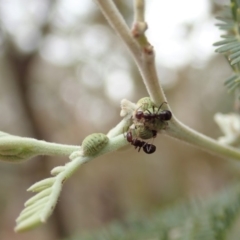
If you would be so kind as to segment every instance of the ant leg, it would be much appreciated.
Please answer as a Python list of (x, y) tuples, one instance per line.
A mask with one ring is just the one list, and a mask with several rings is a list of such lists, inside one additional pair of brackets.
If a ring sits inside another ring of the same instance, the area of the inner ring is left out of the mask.
[(138, 147), (139, 147), (138, 153), (139, 151), (140, 153), (140, 151), (146, 144), (146, 142), (142, 141), (140, 141), (140, 143)]
[(134, 139), (132, 143), (133, 146), (134, 144), (135, 148), (136, 150), (137, 148), (138, 152), (140, 152), (141, 148), (142, 147), (138, 145), (138, 141), (140, 140)]
[(151, 130), (153, 135), (152, 138), (155, 139), (157, 137), (157, 133), (159, 133), (155, 130)]
[(143, 142), (145, 143), (141, 146), (144, 147), (149, 144), (147, 142)]
[[(153, 133), (151, 144), (148, 145), (151, 145), (152, 145), (154, 141), (157, 136), (157, 131), (156, 130), (152, 130), (152, 135)], [(149, 146), (149, 147), (150, 147), (151, 146)]]
[(148, 111), (149, 114), (153, 114), (147, 109), (145, 110)]
[(163, 102), (159, 107), (156, 113), (158, 113), (161, 108), (163, 105), (163, 104), (167, 104), (167, 102)]

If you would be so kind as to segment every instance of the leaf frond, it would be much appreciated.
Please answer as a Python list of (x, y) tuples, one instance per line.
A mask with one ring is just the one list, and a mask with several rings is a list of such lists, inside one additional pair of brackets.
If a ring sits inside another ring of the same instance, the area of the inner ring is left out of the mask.
[(228, 92), (231, 93), (235, 91), (236, 89), (240, 87), (240, 74), (234, 74), (234, 75), (230, 77), (226, 80), (224, 84), (226, 84), (224, 85), (228, 88)]
[(46, 222), (49, 217), (52, 213), (57, 203), (60, 193), (62, 189), (62, 186), (66, 179), (70, 177), (75, 170), (84, 162), (84, 158), (80, 157), (81, 156), (75, 155), (77, 156), (64, 166), (56, 167), (50, 172), (55, 176), (40, 181), (31, 186), (27, 191), (36, 192), (37, 194), (31, 198), (25, 203), (25, 207), (16, 220), (17, 225), (15, 229), (16, 232), (21, 232), (26, 231), (33, 228), (42, 223)]
[(237, 220), (240, 210), (240, 185), (236, 184), (209, 199), (199, 199), (186, 202), (182, 202), (175, 204), (175, 205), (159, 211), (152, 216), (145, 218), (141, 218), (141, 220), (132, 219), (122, 224), (118, 223), (114, 223), (102, 230), (91, 233), (85, 233), (84, 235), (72, 237), (64, 240), (75, 240), (79, 239), (88, 240), (102, 239), (107, 240), (117, 239), (126, 240), (133, 240), (137, 239), (142, 240), (150, 239), (169, 240), (184, 240), (188, 239), (221, 240), (227, 239), (228, 234), (231, 234), (232, 227)]
[(224, 85), (228, 88), (228, 92), (231, 93), (240, 88), (239, 80), (240, 78), (240, 22), (240, 0), (231, 0), (230, 6), (225, 6), (221, 12), (217, 19), (222, 22), (216, 24), (217, 27), (225, 32), (220, 38), (224, 39), (213, 44), (218, 48), (214, 51), (225, 55), (227, 60), (232, 68), (235, 74), (234, 76), (227, 79)]
[[(86, 137), (81, 147), (79, 147), (78, 151), (74, 151), (69, 157), (71, 161), (67, 163), (63, 166), (57, 166), (51, 171), (52, 177), (42, 180), (36, 183), (27, 190), (29, 191), (38, 193), (28, 200), (25, 204), (25, 208), (20, 214), (16, 221), (17, 225), (15, 229), (16, 232), (21, 232), (29, 230), (33, 228), (42, 223), (46, 222), (52, 213), (57, 203), (64, 182), (84, 163), (93, 159), (98, 156), (117, 150), (123, 147), (128, 144), (128, 143), (122, 134), (116, 136), (109, 139), (106, 144), (99, 146), (99, 141), (95, 141), (94, 143), (85, 141), (90, 137), (88, 136)], [(92, 151), (89, 147), (91, 147), (95, 151), (93, 156), (89, 154), (89, 156), (83, 154), (84, 145), (88, 147), (87, 151), (92, 154)], [(100, 140), (106, 140), (107, 136), (106, 137), (101, 134), (97, 134), (100, 138)], [(96, 147), (98, 148), (98, 152), (96, 152)], [(92, 134), (90, 135), (96, 136), (96, 134)]]

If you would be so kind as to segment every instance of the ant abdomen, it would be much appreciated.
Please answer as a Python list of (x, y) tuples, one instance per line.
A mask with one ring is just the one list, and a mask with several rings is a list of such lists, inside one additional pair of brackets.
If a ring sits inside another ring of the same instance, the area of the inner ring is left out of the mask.
[(152, 144), (147, 144), (143, 146), (143, 151), (148, 154), (151, 154), (155, 152), (156, 150), (156, 146)]
[(171, 119), (172, 118), (172, 114), (171, 111), (167, 110), (163, 110), (163, 111), (159, 113), (157, 117), (159, 118), (159, 120), (163, 121), (167, 121)]

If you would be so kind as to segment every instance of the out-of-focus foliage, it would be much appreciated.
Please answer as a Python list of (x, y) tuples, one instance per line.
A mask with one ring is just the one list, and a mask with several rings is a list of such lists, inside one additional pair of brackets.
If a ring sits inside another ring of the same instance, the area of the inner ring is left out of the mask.
[(230, 77), (224, 82), (227, 87), (229, 92), (233, 92), (237, 89), (239, 89), (240, 83), (240, 40), (239, 38), (240, 34), (240, 30), (239, 26), (240, 22), (240, 0), (231, 0), (231, 4), (229, 6), (225, 6), (217, 18), (219, 20), (223, 22), (215, 25), (221, 30), (225, 30), (225, 35), (220, 35), (224, 40), (218, 42), (213, 45), (217, 46), (221, 46), (216, 49), (217, 52), (225, 54), (226, 57), (234, 72), (234, 75)]
[[(107, 132), (120, 121), (120, 99), (126, 98), (134, 102), (147, 95), (139, 74), (125, 46), (112, 30), (93, 1), (89, 0), (0, 0), (0, 123), (1, 131), (16, 135), (35, 138), (55, 142), (79, 145), (86, 136), (94, 132)], [(153, 140), (158, 149), (151, 156), (137, 151), (131, 145), (129, 151), (121, 151), (101, 157), (83, 166), (64, 187), (55, 211), (47, 224), (33, 231), (20, 235), (13, 232), (16, 218), (22, 209), (25, 201), (31, 197), (25, 190), (34, 183), (50, 176), (50, 170), (56, 166), (64, 165), (69, 159), (51, 158), (43, 158), (33, 159), (25, 164), (13, 165), (0, 162), (0, 239), (25, 240), (39, 239), (50, 240), (58, 240), (74, 233), (98, 228), (114, 220), (124, 222), (129, 215), (138, 214), (145, 216), (180, 198), (199, 195), (205, 196), (226, 186), (234, 179), (239, 179), (239, 166), (233, 162), (227, 161), (161, 135)], [(184, 12), (172, 7), (172, 2), (168, 5), (169, 1), (152, 0), (146, 2), (147, 7), (154, 2), (162, 5), (155, 11), (161, 10), (166, 13), (166, 18), (157, 23), (152, 12), (147, 11), (147, 21), (151, 16), (152, 21), (147, 32), (149, 39), (154, 46), (158, 44), (165, 47), (165, 55), (160, 51), (156, 51), (157, 67), (161, 82), (165, 83), (168, 102), (177, 117), (184, 123), (197, 130), (214, 138), (222, 135), (212, 119), (215, 112), (225, 112), (232, 108), (232, 99), (226, 94), (221, 81), (230, 74), (229, 68), (219, 55), (213, 54), (214, 50), (211, 37), (214, 29), (213, 20), (216, 8), (221, 8), (215, 2), (205, 0), (209, 7), (205, 12), (204, 19), (200, 17), (193, 21), (195, 13), (200, 11), (196, 6), (197, 1), (184, 1), (174, 0), (176, 4), (183, 5)], [(132, 0), (115, 0), (117, 5), (130, 27), (132, 23)], [(170, 25), (166, 28), (166, 23), (176, 23), (179, 19), (175, 14), (181, 14), (185, 20), (178, 24), (170, 39), (162, 42), (164, 36), (169, 36)], [(170, 59), (185, 63), (176, 68)], [(191, 2), (197, 11), (190, 11), (187, 2)], [(189, 61), (183, 61), (187, 55)], [(173, 18), (169, 17), (174, 10)], [(186, 19), (188, 13), (191, 17)]]
[[(236, 239), (239, 233), (235, 233), (232, 230), (232, 226), (238, 221), (240, 206), (240, 185), (237, 184), (219, 194), (217, 194), (210, 199), (197, 200), (186, 203), (179, 203), (155, 213), (151, 216), (145, 216), (140, 220), (134, 221), (132, 220), (121, 225), (117, 223), (116, 224), (112, 224), (101, 231), (98, 231), (94, 233), (77, 236), (67, 239), (70, 240), (75, 240), (79, 239), (86, 240), (110, 240), (114, 239), (129, 240), (145, 240), (149, 239), (168, 240), (213, 240)], [(228, 238), (230, 234), (232, 238)]]

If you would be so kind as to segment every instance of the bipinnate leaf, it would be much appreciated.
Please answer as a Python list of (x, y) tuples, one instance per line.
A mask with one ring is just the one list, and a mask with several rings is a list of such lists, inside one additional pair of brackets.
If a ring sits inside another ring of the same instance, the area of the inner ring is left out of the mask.
[(222, 22), (215, 25), (219, 27), (219, 29), (224, 31), (224, 35), (221, 35), (222, 40), (215, 43), (214, 46), (217, 46), (216, 52), (224, 54), (229, 63), (234, 71), (234, 75), (230, 77), (226, 80), (225, 85), (228, 89), (228, 93), (235, 92), (240, 86), (240, 43), (240, 27), (239, 29), (240, 21), (240, 4), (239, 0), (231, 0), (230, 6), (225, 6), (217, 19)]
[(25, 209), (21, 212), (19, 216), (16, 220), (17, 225), (15, 229), (16, 232), (21, 232), (29, 230), (37, 226), (42, 223), (45, 223), (49, 217), (52, 213), (57, 203), (60, 193), (62, 189), (62, 186), (66, 179), (70, 177), (76, 170), (76, 169), (87, 159), (81, 156), (75, 155), (75, 158), (70, 162), (69, 162), (64, 166), (59, 166), (53, 169), (51, 173), (56, 176), (45, 179), (38, 182), (31, 186), (28, 190), (29, 191), (38, 193), (28, 200), (25, 204)]
[[(31, 186), (28, 190), (37, 194), (29, 199), (25, 204), (25, 208), (20, 214), (16, 221), (17, 225), (15, 229), (16, 232), (23, 232), (35, 227), (41, 223), (45, 223), (52, 213), (57, 203), (64, 182), (84, 163), (95, 158), (96, 157), (109, 152), (115, 151), (124, 146), (128, 143), (122, 134), (110, 139), (106, 136), (100, 135), (100, 142), (95, 139), (96, 135), (97, 134), (93, 134), (94, 141), (86, 141), (78, 151), (74, 151), (69, 157), (71, 161), (63, 166), (59, 166), (54, 168), (50, 173), (55, 176), (40, 181)], [(87, 147), (87, 151), (81, 151), (84, 146)], [(87, 136), (87, 140), (90, 138)], [(91, 146), (93, 150), (90, 149)], [(83, 153), (85, 152), (89, 155)]]

